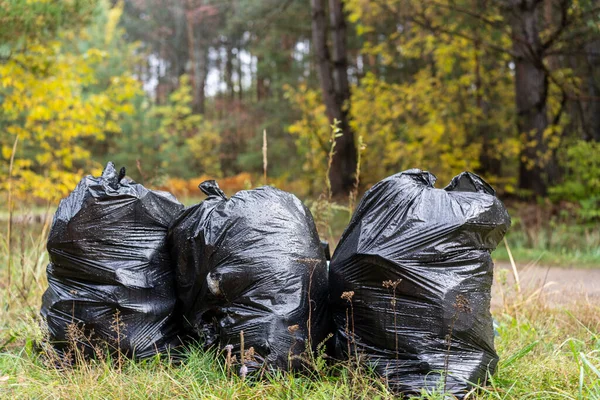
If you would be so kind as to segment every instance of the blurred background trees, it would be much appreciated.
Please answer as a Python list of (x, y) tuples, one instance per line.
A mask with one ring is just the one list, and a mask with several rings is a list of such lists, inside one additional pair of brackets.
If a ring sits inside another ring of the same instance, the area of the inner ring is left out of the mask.
[[(146, 184), (167, 185), (170, 179), (193, 179), (201, 176), (228, 177), (244, 174), (261, 182), (263, 129), (268, 137), (269, 179), (280, 185), (289, 185), (302, 196), (315, 196), (323, 191), (331, 142), (331, 125), (335, 118), (344, 135), (337, 135), (330, 171), (331, 188), (335, 196), (345, 196), (354, 188), (359, 139), (365, 146), (361, 156), (360, 187), (362, 191), (385, 176), (415, 166), (435, 173), (443, 185), (458, 172), (471, 169), (490, 181), (505, 196), (549, 196), (553, 201), (570, 200), (596, 210), (600, 204), (598, 154), (600, 131), (600, 1), (591, 0), (71, 0), (58, 2), (38, 0), (0, 1), (0, 139), (3, 161), (0, 171), (5, 186), (10, 181), (16, 192), (53, 200), (62, 197), (82, 175), (110, 160), (128, 166), (128, 175)], [(10, 160), (17, 141), (11, 170)]]

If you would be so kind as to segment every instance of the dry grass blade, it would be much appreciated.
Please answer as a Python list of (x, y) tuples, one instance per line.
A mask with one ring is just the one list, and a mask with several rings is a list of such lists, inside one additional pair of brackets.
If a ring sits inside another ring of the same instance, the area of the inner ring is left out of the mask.
[(267, 177), (268, 157), (267, 150), (268, 152), (267, 139), (267, 134), (266, 130), (267, 129), (263, 130), (263, 145), (262, 149), (263, 157), (263, 179), (264, 185), (268, 185)]
[(12, 191), (12, 180), (14, 164), (14, 160), (18, 143), (19, 137), (17, 134), (11, 152), (8, 176), (8, 186), (7, 190), (8, 194), (7, 204), (8, 210), (9, 215), (7, 225), (7, 275), (8, 273), (7, 282), (7, 286), (8, 290), (10, 290), (12, 278), (12, 229), (13, 214)]
[(513, 256), (507, 241), (506, 237), (504, 237), (503, 240), (509, 256), (511, 266), (515, 281), (517, 292), (520, 293), (521, 289), (519, 275)]

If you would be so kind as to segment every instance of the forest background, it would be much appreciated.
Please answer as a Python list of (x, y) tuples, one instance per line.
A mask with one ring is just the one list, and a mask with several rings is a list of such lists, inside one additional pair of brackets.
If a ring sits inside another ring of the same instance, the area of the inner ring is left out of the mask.
[[(415, 166), (436, 173), (441, 188), (457, 173), (470, 169), (491, 183), (509, 209), (513, 224), (504, 241), (492, 255), (495, 261), (492, 312), (498, 329), (495, 344), (501, 359), (497, 374), (470, 399), (600, 399), (600, 310), (598, 306), (600, 263), (600, 0), (0, 0), (0, 393), (1, 398), (272, 398), (301, 399), (394, 398), (378, 379), (354, 363), (316, 368), (313, 376), (282, 375), (256, 385), (229, 375), (215, 354), (194, 346), (181, 366), (158, 359), (141, 362), (107, 359), (68, 370), (49, 366), (35, 349), (45, 336), (39, 326), (40, 299), (46, 287), (46, 240), (56, 205), (86, 174), (99, 174), (108, 160), (127, 167), (127, 176), (147, 186), (171, 191), (187, 206), (202, 199), (197, 184), (214, 177), (228, 194), (267, 183), (295, 193), (312, 209), (320, 236), (334, 246), (362, 192), (389, 175)], [(447, 400), (443, 390), (418, 398)]]
[(557, 248), (572, 252), (587, 248), (599, 260), (600, 173), (600, 3), (596, 0), (139, 0), (116, 1), (98, 0), (0, 0), (0, 142), (3, 161), (0, 165), (0, 184), (9, 194), (9, 210), (16, 204), (56, 205), (86, 173), (97, 174), (108, 160), (127, 167), (128, 176), (146, 185), (169, 190), (180, 198), (199, 197), (198, 182), (216, 177), (229, 192), (265, 183), (265, 163), (268, 183), (291, 191), (310, 203), (324, 193), (342, 204), (350, 193), (359, 194), (379, 180), (404, 169), (418, 167), (435, 173), (442, 186), (463, 169), (476, 172), (490, 182), (511, 208), (523, 247)]

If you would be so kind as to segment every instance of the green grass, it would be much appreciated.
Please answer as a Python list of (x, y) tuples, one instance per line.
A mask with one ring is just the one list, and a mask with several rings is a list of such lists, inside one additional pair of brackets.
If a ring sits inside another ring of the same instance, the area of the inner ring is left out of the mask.
[[(580, 226), (576, 224), (558, 224), (551, 228), (551, 233), (545, 230), (530, 232), (526, 233), (522, 226), (517, 221), (506, 235), (513, 257), (522, 264), (534, 263), (544, 266), (550, 266), (584, 268), (600, 268), (600, 227)], [(493, 254), (495, 260), (509, 262), (508, 250), (502, 242)]]
[[(177, 366), (159, 358), (142, 362), (126, 362), (120, 369), (112, 359), (85, 363), (74, 369), (59, 370), (51, 366), (32, 350), (33, 342), (40, 334), (34, 321), (21, 317), (9, 322), (10, 330), (2, 332), (3, 340), (8, 335), (15, 338), (0, 354), (0, 398), (91, 398), (171, 399), (185, 398), (244, 399), (248, 398), (305, 399), (392, 398), (380, 380), (366, 372), (347, 365), (329, 367), (313, 376), (283, 374), (260, 381), (244, 381), (234, 376), (228, 377), (222, 362), (215, 354), (193, 347), (187, 353), (187, 359)], [(599, 331), (600, 311), (598, 307), (582, 305), (569, 309), (553, 309), (537, 302), (526, 306), (509, 307), (494, 314), (499, 324), (496, 344), (501, 360), (498, 371), (490, 384), (471, 397), (479, 399), (600, 399), (600, 338)], [(443, 399), (443, 394), (423, 394), (422, 399)]]
[[(42, 292), (46, 286), (45, 275), (46, 256), (43, 224), (22, 224), (13, 226), (12, 275), (8, 286), (6, 240), (0, 242), (0, 399), (63, 399), (67, 398), (96, 399), (114, 398), (141, 399), (151, 398), (166, 399), (206, 398), (211, 399), (348, 399), (353, 398), (382, 399), (393, 398), (381, 380), (355, 365), (342, 364), (325, 367), (309, 376), (282, 374), (260, 381), (246, 381), (227, 373), (221, 357), (197, 347), (190, 348), (184, 361), (176, 366), (159, 358), (140, 362), (126, 361), (120, 368), (118, 360), (108, 359), (84, 363), (75, 368), (59, 370), (33, 349), (34, 345), (42, 336), (37, 320)], [(600, 399), (600, 305), (579, 301), (565, 307), (549, 304), (526, 293), (516, 293), (515, 288), (502, 287), (507, 299), (503, 306), (492, 313), (498, 324), (497, 350), (501, 359), (498, 370), (487, 386), (470, 395), (471, 399)], [(338, 236), (347, 220), (347, 212), (335, 211), (326, 217)], [(518, 232), (508, 239), (517, 262), (523, 262)], [(442, 393), (422, 394), (421, 399), (445, 399)], [(502, 244), (494, 256), (501, 259)], [(587, 248), (581, 257), (589, 255), (595, 257)], [(574, 253), (564, 259), (573, 261)], [(573, 298), (579, 297), (580, 293), (573, 293)]]
[[(592, 249), (588, 251), (581, 250), (559, 249), (547, 249), (516, 247), (511, 247), (512, 256), (522, 264), (527, 264), (534, 263), (538, 265), (547, 266), (585, 268), (600, 268), (600, 247), (596, 249)], [(494, 260), (502, 262), (509, 262), (510, 260), (506, 248), (501, 245), (493, 254)]]
[(68, 371), (58, 371), (47, 367), (37, 358), (25, 355), (0, 356), (0, 367), (9, 377), (0, 388), (0, 395), (15, 398), (152, 398), (219, 399), (248, 398), (319, 398), (323, 399), (338, 398), (350, 398), (356, 395), (363, 397), (385, 393), (382, 386), (366, 384), (369, 378), (363, 377), (352, 378), (344, 372), (335, 377), (316, 379), (301, 376), (283, 375), (267, 378), (263, 382), (249, 381), (245, 382), (236, 377), (228, 378), (222, 365), (217, 362), (214, 354), (195, 349), (191, 349), (185, 362), (177, 366), (156, 359), (144, 362), (127, 362), (120, 371), (107, 362), (102, 362)]

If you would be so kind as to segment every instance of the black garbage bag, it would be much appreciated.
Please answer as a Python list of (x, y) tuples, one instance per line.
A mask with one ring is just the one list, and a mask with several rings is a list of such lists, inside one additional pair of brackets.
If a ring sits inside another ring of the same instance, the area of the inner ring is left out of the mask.
[(372, 187), (363, 197), (333, 256), (330, 267), (331, 309), (336, 327), (335, 352), (337, 357), (360, 356), (385, 378), (392, 390), (407, 394), (417, 393), (422, 389), (443, 390), (461, 397), (472, 383), (484, 382), (488, 372), (494, 373), (498, 358), (493, 344), (494, 334), (490, 306), (493, 265), (490, 255), (511, 225), (509, 215), (491, 187), (479, 177), (470, 173), (461, 173), (444, 189), (434, 189), (435, 176), (416, 168), (389, 177)]
[(177, 266), (178, 295), (183, 308), (184, 320), (207, 346), (217, 346), (221, 350), (227, 348), (241, 362), (241, 339), (243, 331), (244, 349), (243, 365), (249, 374), (262, 368), (287, 370), (302, 368), (301, 354), (317, 346), (327, 335), (327, 274), (325, 256), (310, 211), (292, 194), (270, 187), (239, 192), (228, 200), (215, 181), (205, 181), (199, 187), (209, 197), (197, 205), (187, 208), (170, 228), (169, 245)]
[(55, 214), (47, 245), (50, 258), (47, 273), (49, 286), (43, 297), (41, 313), (49, 332), (49, 340), (61, 355), (72, 354), (74, 343), (85, 356), (97, 355), (96, 350), (113, 352), (119, 349), (122, 354), (142, 359), (163, 352), (178, 344), (180, 322), (175, 314), (175, 273), (166, 244), (166, 238), (169, 224), (184, 208), (170, 193), (149, 190), (143, 186), (123, 178), (125, 174), (124, 167), (118, 175), (113, 164), (109, 162), (100, 178), (86, 176), (68, 197), (62, 200)]

